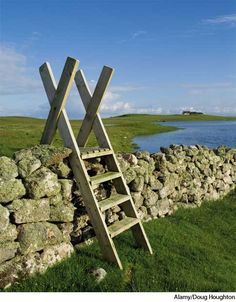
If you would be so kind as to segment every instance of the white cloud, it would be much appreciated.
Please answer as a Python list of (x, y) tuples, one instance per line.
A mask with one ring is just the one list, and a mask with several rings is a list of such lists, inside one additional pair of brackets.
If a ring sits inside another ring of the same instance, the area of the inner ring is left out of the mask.
[(131, 34), (130, 35), (129, 37), (120, 41), (117, 42), (120, 44), (121, 44), (131, 41), (135, 40), (139, 38), (141, 37), (139, 36), (143, 36), (147, 35), (147, 31), (143, 30), (138, 30), (136, 31)]
[(207, 24), (224, 24), (235, 25), (236, 23), (236, 14), (232, 14), (230, 15), (226, 15), (218, 16), (214, 18), (211, 18), (202, 20), (202, 23)]
[(133, 39), (135, 39), (140, 36), (147, 34), (147, 32), (143, 30), (139, 30), (135, 32), (131, 35), (132, 40)]
[(30, 74), (31, 74), (30, 70), (27, 65), (27, 61), (26, 56), (20, 53), (13, 48), (2, 45), (0, 45), (0, 94), (5, 95), (24, 94), (37, 92), (38, 90), (42, 89), (42, 85), (40, 81), (33, 78)]

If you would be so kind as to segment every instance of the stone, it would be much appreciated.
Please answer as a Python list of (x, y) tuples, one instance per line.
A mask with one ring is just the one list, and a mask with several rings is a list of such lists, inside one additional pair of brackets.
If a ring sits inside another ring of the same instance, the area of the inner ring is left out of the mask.
[(55, 245), (49, 246), (47, 246), (43, 251), (43, 252), (41, 256), (42, 265), (47, 266), (45, 267), (50, 267), (54, 265), (58, 262), (62, 261), (62, 260), (70, 257), (74, 250), (74, 249), (71, 243), (67, 243), (63, 242)]
[(225, 176), (223, 176), (223, 181), (227, 184), (233, 184), (232, 177), (228, 176), (223, 175)]
[(80, 215), (81, 216), (75, 218), (74, 225), (76, 228), (81, 229), (87, 226), (89, 221), (89, 217), (88, 214), (84, 214)]
[(149, 184), (152, 190), (156, 191), (157, 190), (161, 190), (163, 186), (163, 184), (153, 175), (152, 174), (149, 178)]
[(144, 198), (141, 193), (142, 192), (131, 192), (131, 195), (134, 202), (135, 206), (137, 209), (141, 207), (143, 204)]
[(114, 213), (118, 213), (122, 210), (121, 209), (119, 206), (115, 206), (111, 208), (111, 211)]
[(63, 241), (70, 242), (71, 240), (71, 236), (70, 236), (73, 231), (73, 223), (69, 223), (71, 222), (67, 223), (58, 223), (57, 225), (61, 232), (63, 236)]
[(14, 158), (16, 163), (17, 163), (21, 160), (25, 158), (29, 158), (33, 156), (32, 153), (33, 152), (29, 149), (22, 149), (18, 151), (17, 151), (13, 154), (13, 158)]
[[(45, 264), (43, 267), (41, 259), (40, 254), (36, 252), (37, 253), (30, 253), (21, 257), (22, 266), (21, 270), (24, 270), (24, 278), (32, 275), (36, 273), (43, 273), (46, 271), (47, 267)], [(21, 273), (20, 271), (18, 274)]]
[(76, 245), (80, 243), (81, 243), (82, 239), (82, 230), (80, 229), (75, 229), (75, 231), (74, 229), (70, 235), (71, 239), (71, 243), (74, 245)]
[(143, 190), (144, 184), (144, 177), (140, 175), (141, 176), (136, 176), (136, 177), (129, 185), (129, 186), (131, 190), (131, 191), (135, 192), (139, 192)]
[(73, 181), (68, 179), (59, 179), (58, 181), (61, 185), (61, 194), (64, 201), (70, 201), (72, 198), (72, 193)]
[(15, 161), (5, 156), (1, 156), (0, 159), (0, 180), (8, 180), (16, 178), (18, 175), (18, 169), (16, 164)]
[(68, 158), (72, 151), (70, 149), (63, 147), (56, 147), (52, 145), (38, 145), (31, 148), (31, 150), (32, 154), (41, 161), (43, 166), (48, 167), (54, 165), (56, 165), (63, 161), (63, 159)]
[(103, 174), (105, 172), (105, 168), (104, 167), (101, 163), (97, 162), (84, 161), (85, 163), (85, 167), (86, 165), (87, 172), (90, 176), (94, 176), (98, 174)]
[(0, 243), (0, 263), (1, 263), (10, 259), (14, 258), (16, 254), (17, 250), (19, 246), (19, 243), (17, 242), (3, 242), (5, 243)]
[(95, 268), (97, 269), (93, 269), (89, 271), (89, 274), (95, 278), (96, 283), (99, 283), (106, 277), (107, 273), (103, 268)]
[(146, 220), (148, 215), (147, 210), (148, 209), (144, 206), (141, 206), (140, 209), (137, 210), (139, 219), (144, 220)]
[(5, 231), (7, 228), (9, 224), (9, 214), (10, 214), (7, 208), (2, 206), (0, 203), (0, 232)]
[(110, 209), (106, 211), (105, 215), (105, 219), (108, 225), (112, 224), (119, 219), (119, 215), (116, 215), (118, 214), (112, 212), (111, 209)]
[(90, 238), (95, 236), (95, 234), (94, 230), (92, 226), (86, 226), (82, 231), (82, 240), (85, 241), (89, 239), (90, 239)]
[(18, 280), (21, 274), (20, 273), (22, 270), (22, 264), (21, 257), (17, 256), (12, 259), (2, 263), (1, 265), (0, 263), (0, 288), (3, 289), (8, 287), (14, 282)]
[(58, 164), (50, 167), (51, 170), (58, 175), (59, 178), (68, 178), (72, 171), (71, 170), (68, 165), (63, 162), (59, 162)]
[(50, 217), (49, 221), (54, 222), (69, 222), (73, 221), (75, 208), (72, 203), (64, 204), (65, 203), (60, 203), (56, 205), (51, 205), (50, 210)]
[(32, 157), (28, 157), (24, 158), (18, 162), (18, 170), (20, 177), (25, 178), (32, 174), (35, 171), (41, 166), (41, 161), (35, 157), (33, 155)]
[(130, 164), (123, 158), (122, 154), (117, 154), (117, 156), (116, 154), (117, 158), (120, 168), (122, 172), (126, 171), (130, 166)]
[(130, 153), (125, 153), (127, 154), (123, 154), (123, 158), (132, 166), (134, 166), (138, 164), (138, 160), (136, 156), (135, 155)]
[(120, 211), (118, 214), (119, 218), (117, 219), (122, 220), (126, 217), (126, 215), (124, 211)]
[(144, 168), (147, 173), (150, 171), (150, 167), (149, 162), (146, 161), (142, 159), (140, 159), (139, 158), (138, 163), (139, 166)]
[(156, 204), (156, 203), (158, 199), (158, 193), (157, 195), (154, 191), (153, 192), (149, 186), (143, 191), (143, 193), (142, 194), (144, 198), (144, 205), (148, 208)]
[(18, 240), (20, 244), (20, 251), (22, 255), (28, 254), (34, 252), (43, 250), (46, 246), (51, 245), (57, 244), (63, 241), (63, 236), (61, 232), (55, 224), (53, 224), (46, 222), (38, 222), (36, 223), (29, 223), (18, 226)]
[(170, 195), (174, 190), (174, 187), (170, 185), (164, 185), (162, 189), (159, 191), (159, 195), (161, 199), (163, 199)]
[(25, 186), (27, 190), (28, 195), (32, 198), (37, 199), (44, 197), (48, 197), (57, 195), (61, 190), (61, 186), (59, 182), (58, 181), (57, 175), (44, 166), (31, 174), (30, 176), (25, 179)]
[(142, 159), (148, 162), (149, 162), (150, 158), (150, 153), (147, 151), (138, 151), (134, 153), (136, 154), (134, 155), (138, 158), (136, 159)]
[(170, 210), (170, 203), (169, 199), (165, 198), (164, 199), (158, 200), (156, 207), (158, 210), (158, 216), (160, 217), (164, 217)]
[(8, 242), (13, 241), (17, 238), (17, 233), (16, 226), (13, 224), (9, 223), (6, 229), (4, 230), (0, 229), (0, 243)]
[(155, 206), (153, 206), (149, 208), (148, 207), (147, 211), (149, 215), (153, 218), (156, 218), (159, 212), (158, 208)]
[(136, 175), (135, 171), (132, 169), (131, 168), (127, 169), (127, 170), (123, 172), (123, 175), (125, 179), (127, 184), (128, 184), (135, 179)]
[(60, 193), (55, 196), (50, 197), (48, 198), (50, 205), (51, 206), (55, 206), (59, 204), (63, 203), (62, 195)]
[(25, 187), (24, 186), (22, 182), (22, 180), (16, 179), (12, 179), (8, 180), (0, 180), (0, 203), (7, 203), (15, 199), (23, 197), (26, 193)]
[(14, 220), (16, 224), (45, 221), (49, 220), (50, 216), (50, 210), (49, 199), (45, 198), (41, 199), (18, 199), (13, 201), (8, 207), (8, 208), (13, 214)]

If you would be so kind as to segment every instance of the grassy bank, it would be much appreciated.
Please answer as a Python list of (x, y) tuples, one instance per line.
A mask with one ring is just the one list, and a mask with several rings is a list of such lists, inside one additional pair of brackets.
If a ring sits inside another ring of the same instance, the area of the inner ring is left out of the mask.
[[(236, 118), (204, 115), (189, 116), (179, 115), (158, 115), (136, 114), (129, 114), (131, 115), (126, 115), (104, 119), (104, 123), (113, 145), (114, 149), (117, 151), (132, 151), (136, 146), (132, 144), (132, 140), (135, 136), (142, 135), (147, 135), (159, 133), (176, 130), (176, 127), (165, 126), (156, 124), (153, 122), (170, 121), (199, 121), (222, 120), (236, 120)], [(45, 123), (45, 120), (23, 117), (0, 117), (0, 155), (12, 156), (12, 153), (22, 148), (26, 148), (39, 143)], [(72, 127), (76, 135), (77, 133), (82, 121), (72, 121)], [(56, 136), (54, 143), (56, 145), (60, 145), (61, 143), (59, 136)], [(91, 137), (90, 144), (95, 145), (94, 137)]]
[[(149, 255), (140, 249), (136, 249), (132, 236), (129, 232), (124, 233), (116, 239), (119, 254), (124, 265), (123, 272), (101, 259), (99, 250), (96, 243), (77, 252), (69, 259), (48, 270), (45, 275), (40, 275), (10, 287), (8, 291), (97, 291), (142, 291), (146, 292), (153, 291), (190, 291), (214, 291), (236, 291), (236, 259), (235, 255), (236, 245), (236, 239), (235, 235), (236, 225), (235, 215), (236, 211), (235, 193), (221, 200), (212, 202), (205, 202), (200, 208), (190, 209), (180, 209), (174, 215), (145, 223), (144, 225), (154, 251), (154, 255)], [(100, 284), (96, 284), (92, 276), (88, 275), (88, 270), (97, 267), (103, 267), (108, 273), (106, 277)]]

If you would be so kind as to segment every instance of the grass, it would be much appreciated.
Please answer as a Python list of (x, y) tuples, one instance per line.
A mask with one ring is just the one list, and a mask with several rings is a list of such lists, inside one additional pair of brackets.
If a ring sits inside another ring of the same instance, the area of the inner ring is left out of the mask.
[[(152, 256), (140, 249), (137, 249), (130, 232), (123, 233), (115, 241), (125, 270), (121, 271), (114, 266), (102, 260), (96, 243), (84, 248), (73, 254), (71, 258), (51, 268), (43, 275), (39, 275), (12, 286), (5, 291), (55, 292), (59, 291), (66, 292), (100, 292), (154, 292), (197, 291), (218, 292), (236, 291), (236, 258), (235, 254), (236, 246), (236, 202), (235, 192), (223, 199), (212, 202), (204, 202), (200, 208), (190, 209), (179, 209), (174, 215), (145, 223), (144, 225), (154, 251)], [(106, 277), (100, 284), (96, 284), (93, 277), (89, 275), (88, 270), (97, 267), (103, 267), (108, 273)]]
[[(154, 122), (167, 121), (199, 121), (222, 120), (236, 120), (236, 118), (218, 116), (202, 115), (191, 116), (177, 115), (158, 115), (136, 114), (130, 114), (116, 117), (108, 118), (103, 120), (114, 149), (116, 151), (133, 151), (137, 146), (132, 143), (132, 139), (136, 136), (144, 135), (148, 135), (170, 131), (176, 130), (176, 127), (166, 126), (157, 124)], [(45, 120), (23, 117), (0, 117), (0, 156), (2, 155), (11, 156), (16, 151), (23, 148), (26, 148), (39, 143), (45, 123)], [(72, 126), (75, 133), (78, 133), (78, 130), (81, 124), (81, 121), (72, 121)], [(58, 135), (54, 140), (54, 145), (60, 145), (62, 143)], [(95, 145), (95, 140), (93, 135), (90, 140), (90, 145)]]

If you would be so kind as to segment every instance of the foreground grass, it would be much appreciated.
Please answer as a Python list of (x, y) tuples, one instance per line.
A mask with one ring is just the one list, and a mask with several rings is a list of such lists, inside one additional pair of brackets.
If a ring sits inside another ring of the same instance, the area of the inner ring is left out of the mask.
[[(221, 200), (212, 202), (205, 202), (200, 208), (192, 209), (180, 209), (172, 216), (152, 221), (144, 224), (147, 233), (154, 251), (154, 255), (149, 255), (140, 249), (136, 249), (131, 233), (127, 232), (118, 237), (115, 242), (124, 267), (123, 272), (101, 259), (97, 243), (82, 249), (76, 253), (69, 259), (49, 270), (43, 275), (39, 275), (11, 287), (6, 291), (51, 291), (76, 292), (109, 291), (113, 292), (124, 291), (138, 292), (175, 291), (222, 291), (236, 291), (236, 236), (236, 200), (235, 193)], [(93, 278), (89, 275), (88, 270), (97, 267), (103, 267), (108, 273), (106, 277), (100, 284), (96, 284)]]
[[(235, 120), (236, 118), (231, 118), (219, 116), (199, 115), (194, 116), (174, 115), (158, 115), (136, 114), (129, 114), (131, 115), (126, 115), (104, 119), (104, 123), (115, 151), (132, 151), (138, 146), (132, 145), (132, 140), (135, 136), (144, 135), (148, 135), (170, 131), (176, 130), (177, 127), (165, 126), (154, 123), (154, 122), (167, 121), (199, 121), (222, 120)], [(16, 151), (23, 148), (26, 148), (39, 143), (45, 123), (45, 120), (23, 117), (0, 117), (0, 156), (2, 155), (11, 156)], [(75, 134), (77, 134), (82, 121), (72, 121), (72, 126)], [(54, 145), (61, 145), (62, 143), (58, 135), (57, 135), (54, 141)], [(94, 146), (95, 142), (93, 135), (90, 140), (90, 144)]]

